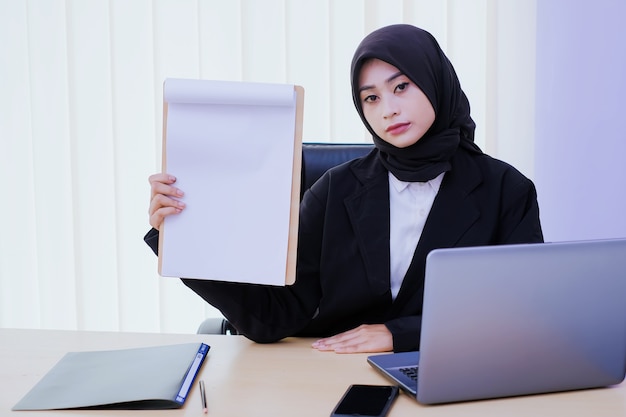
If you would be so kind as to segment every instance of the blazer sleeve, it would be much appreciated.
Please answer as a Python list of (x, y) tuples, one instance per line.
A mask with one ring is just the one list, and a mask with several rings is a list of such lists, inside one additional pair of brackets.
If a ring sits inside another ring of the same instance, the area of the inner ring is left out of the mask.
[(151, 230), (147, 232), (144, 238), (145, 243), (151, 248), (154, 253), (158, 256), (158, 248), (159, 234), (158, 230), (157, 230), (153, 228)]
[[(270, 343), (295, 334), (309, 323), (317, 308), (319, 297), (319, 281), (307, 279), (297, 279), (293, 285), (281, 287), (181, 278), (182, 282), (206, 301), (218, 309), (237, 329), (241, 334), (258, 343)], [(158, 250), (158, 230), (152, 229), (145, 235), (144, 240), (156, 254)]]
[(422, 316), (404, 316), (387, 322), (385, 325), (392, 334), (394, 352), (403, 352), (419, 350)]

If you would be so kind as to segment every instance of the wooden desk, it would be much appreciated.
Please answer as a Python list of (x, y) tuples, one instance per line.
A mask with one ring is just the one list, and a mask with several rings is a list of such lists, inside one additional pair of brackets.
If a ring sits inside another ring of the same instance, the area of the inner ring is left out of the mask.
[[(9, 415), (17, 417), (82, 416), (203, 416), (197, 381), (183, 409), (155, 411), (99, 411), (93, 410), (27, 411), (11, 412), (12, 408), (67, 351), (100, 350), (203, 341), (212, 347), (199, 377), (206, 382), (209, 417), (296, 416), (327, 417), (347, 387), (353, 383), (388, 384), (387, 380), (366, 364), (366, 354), (346, 355), (316, 351), (310, 347), (311, 339), (288, 339), (280, 343), (265, 345), (255, 344), (240, 336), (151, 334), (0, 329), (0, 416)], [(530, 416), (607, 417), (626, 416), (626, 383), (612, 388), (435, 406), (422, 406), (405, 394), (400, 395), (391, 410), (390, 417), (409, 416), (440, 416), (487, 417), (491, 416), (524, 417)]]

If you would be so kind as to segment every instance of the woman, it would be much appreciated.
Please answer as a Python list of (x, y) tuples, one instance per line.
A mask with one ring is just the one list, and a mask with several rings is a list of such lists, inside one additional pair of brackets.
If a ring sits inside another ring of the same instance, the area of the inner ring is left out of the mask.
[[(427, 32), (410, 25), (392, 25), (378, 30), (365, 37), (354, 54), (351, 68), (353, 101), (361, 118), (373, 137), (375, 149), (368, 155), (330, 170), (304, 195), (300, 210), (297, 273), (295, 284), (282, 288), (199, 280), (183, 279), (185, 284), (218, 309), (241, 333), (258, 342), (272, 342), (288, 336), (323, 337), (313, 344), (314, 348), (342, 353), (418, 350), (419, 346), (425, 263), (426, 255), (434, 248), (537, 242), (543, 240), (535, 188), (531, 181), (509, 165), (485, 155), (473, 142), (475, 124), (470, 116), (469, 104), (451, 64), (433, 37)], [(159, 227), (165, 216), (182, 212), (184, 204), (176, 200), (183, 193), (174, 186), (175, 178), (167, 174), (157, 174), (150, 177), (152, 192), (150, 223), (154, 228), (144, 238), (156, 253)]]

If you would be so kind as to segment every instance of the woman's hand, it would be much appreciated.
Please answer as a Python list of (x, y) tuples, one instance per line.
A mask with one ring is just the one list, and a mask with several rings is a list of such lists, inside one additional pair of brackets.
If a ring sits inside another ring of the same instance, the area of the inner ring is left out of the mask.
[(173, 185), (177, 179), (173, 176), (165, 173), (159, 173), (150, 176), (149, 180), (151, 188), (151, 197), (149, 209), (149, 223), (153, 228), (158, 229), (166, 216), (179, 213), (185, 208), (185, 204), (177, 199), (183, 197), (184, 193)]
[(367, 353), (393, 351), (393, 338), (391, 333), (384, 324), (376, 324), (374, 325), (362, 325), (354, 329), (338, 334), (334, 336), (318, 340), (312, 344), (312, 347), (321, 351), (333, 351), (337, 353)]

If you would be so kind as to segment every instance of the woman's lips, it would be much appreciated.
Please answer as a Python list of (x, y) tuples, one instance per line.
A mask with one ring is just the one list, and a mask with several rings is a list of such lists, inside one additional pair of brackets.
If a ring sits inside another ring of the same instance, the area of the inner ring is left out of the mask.
[(407, 131), (411, 125), (408, 121), (403, 123), (397, 123), (389, 126), (384, 130), (388, 133), (392, 135), (398, 135), (403, 133)]

